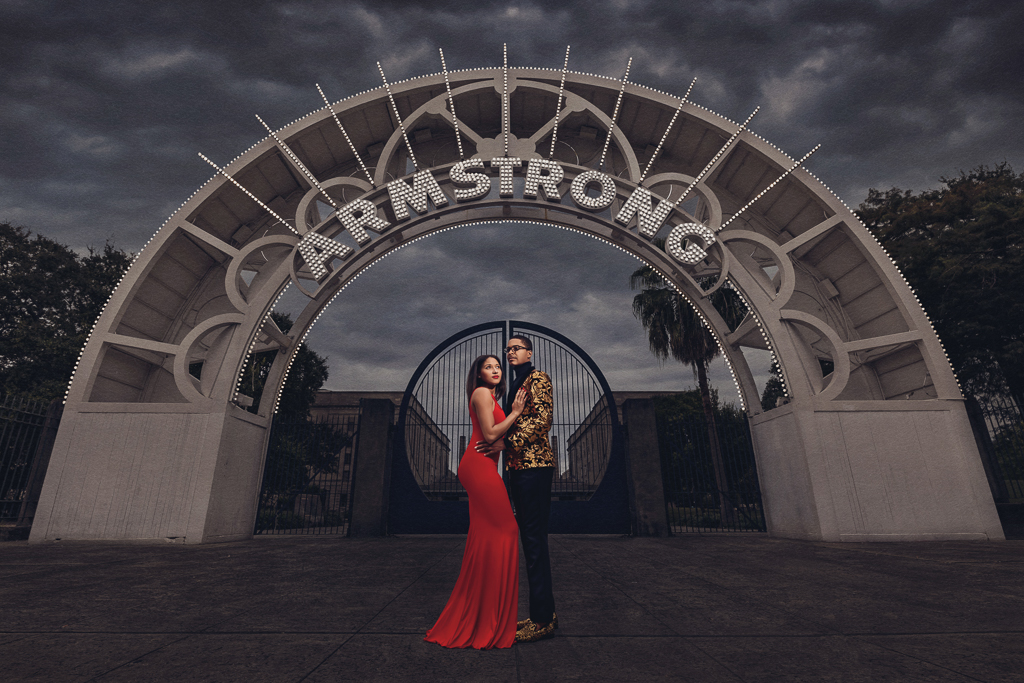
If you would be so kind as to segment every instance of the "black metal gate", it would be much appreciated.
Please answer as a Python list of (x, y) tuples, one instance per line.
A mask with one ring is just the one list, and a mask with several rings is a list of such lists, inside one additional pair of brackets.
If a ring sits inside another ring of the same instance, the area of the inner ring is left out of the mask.
[(254, 534), (347, 535), (350, 517), (353, 455), (358, 432), (359, 412), (356, 408), (348, 412), (314, 420), (285, 421), (275, 417), (271, 430), (260, 494)]
[(1024, 416), (1016, 400), (1007, 395), (967, 396), (966, 407), (974, 428), (979, 447), (993, 490), (993, 496), (997, 505), (1024, 504)]
[(999, 394), (965, 395), (965, 402), (983, 464), (1006, 537), (1013, 539), (1024, 538), (1024, 411), (1021, 407), (1021, 399), (1006, 392)]
[(698, 533), (732, 531), (766, 531), (765, 521), (752, 445), (746, 416), (736, 411), (726, 411), (715, 416), (718, 447), (713, 447), (705, 417), (698, 415), (661, 414), (657, 423), (668, 521), (672, 533)]
[(554, 392), (554, 417), (549, 438), (559, 461), (553, 484), (551, 533), (629, 533), (629, 519), (623, 439), (614, 398), (602, 374), (590, 357), (572, 341), (547, 327), (520, 321), (497, 321), (471, 327), (444, 340), (423, 360), (410, 381), (402, 401), (393, 450), (388, 532), (393, 533), (465, 533), (469, 523), (466, 493), (457, 479), (457, 467), (472, 430), (464, 384), (469, 365), (478, 355), (493, 354), (502, 359), (501, 350), (514, 333), (526, 333), (533, 342), (535, 366), (551, 375)]
[(45, 420), (46, 404), (3, 395), (0, 399), (0, 526), (12, 526), (17, 522), (28, 487), (32, 463)]
[(34, 519), (50, 456), (63, 410), (62, 404), (56, 400), (47, 403), (0, 395), (0, 540), (26, 539)]

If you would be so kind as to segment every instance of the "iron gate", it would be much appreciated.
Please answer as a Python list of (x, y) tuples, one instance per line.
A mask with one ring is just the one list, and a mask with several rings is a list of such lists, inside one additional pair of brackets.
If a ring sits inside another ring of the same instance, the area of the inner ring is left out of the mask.
[(554, 389), (554, 416), (549, 438), (558, 460), (552, 491), (551, 533), (628, 533), (629, 519), (623, 441), (614, 399), (605, 379), (590, 357), (572, 341), (547, 327), (520, 321), (497, 321), (474, 326), (449, 337), (427, 355), (409, 382), (400, 409), (393, 455), (388, 529), (390, 533), (465, 533), (469, 523), (466, 493), (457, 479), (458, 462), (466, 448), (472, 429), (465, 389), (466, 370), (478, 355), (492, 354), (504, 359), (500, 351), (514, 333), (526, 333), (533, 343), (535, 365), (550, 375)]
[(724, 411), (715, 416), (714, 425), (719, 447), (712, 446), (707, 422), (703, 416), (660, 414), (658, 421), (658, 433), (668, 521), (672, 533), (698, 533), (728, 531), (766, 531), (764, 515), (752, 445), (746, 416), (738, 412)]
[(7, 396), (0, 399), (0, 525), (14, 525), (17, 521), (28, 487), (30, 470), (45, 420), (46, 407), (44, 403)]
[(1024, 538), (1024, 412), (1021, 408), (1021, 399), (1006, 392), (975, 395), (965, 394), (965, 404), (992, 493), (1006, 537), (1012, 539)]
[(347, 535), (350, 520), (353, 455), (358, 434), (359, 412), (357, 407), (349, 412), (331, 415), (327, 418), (290, 421), (274, 419), (266, 456), (254, 534)]
[(1017, 401), (1007, 395), (991, 395), (973, 396), (967, 395), (966, 406), (990, 480), (993, 490), (993, 496), (997, 505), (1024, 505), (1024, 416)]
[(63, 410), (60, 401), (42, 402), (9, 396), (0, 396), (0, 540), (27, 539), (34, 518), (51, 451)]

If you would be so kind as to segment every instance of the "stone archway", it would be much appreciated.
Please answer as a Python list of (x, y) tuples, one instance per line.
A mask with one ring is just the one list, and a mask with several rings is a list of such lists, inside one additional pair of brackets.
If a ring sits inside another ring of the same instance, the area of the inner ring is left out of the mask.
[[(271, 413), (297, 345), (329, 303), (359, 273), (397, 248), (441, 230), (475, 222), (525, 220), (575, 230), (630, 252), (663, 273), (696, 308), (719, 339), (751, 421), (769, 531), (778, 536), (830, 540), (1003, 538), (954, 375), (926, 315), (892, 261), (843, 203), (791, 158), (746, 128), (693, 103), (628, 82), (567, 71), (507, 67), (439, 73), (377, 88), (316, 111), (277, 131), (242, 154), (189, 198), (148, 243), (101, 315), (76, 367), (30, 539), (165, 539), (196, 543), (249, 538)], [(783, 370), (789, 402), (763, 413), (743, 349), (770, 349)], [(248, 412), (236, 385), (249, 352), (279, 350), (258, 413)], [(730, 331), (697, 282), (705, 276), (737, 289), (752, 310), (746, 321)], [(311, 299), (288, 335), (276, 328), (268, 313), (289, 282)], [(668, 254), (651, 243), (658, 236), (668, 239)]]

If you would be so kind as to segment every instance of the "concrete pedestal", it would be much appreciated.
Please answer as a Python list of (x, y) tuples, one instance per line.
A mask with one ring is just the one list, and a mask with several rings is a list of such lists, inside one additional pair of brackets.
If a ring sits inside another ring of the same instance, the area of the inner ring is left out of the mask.
[(794, 402), (751, 418), (751, 427), (769, 535), (778, 537), (830, 541), (1001, 540), (1005, 538), (962, 401), (865, 401), (829, 403), (827, 408)]
[(203, 414), (184, 412), (87, 412), (67, 410), (57, 435), (30, 535), (30, 543), (65, 539), (201, 543), (247, 539), (252, 537), (267, 433), (266, 420), (228, 404), (223, 412)]

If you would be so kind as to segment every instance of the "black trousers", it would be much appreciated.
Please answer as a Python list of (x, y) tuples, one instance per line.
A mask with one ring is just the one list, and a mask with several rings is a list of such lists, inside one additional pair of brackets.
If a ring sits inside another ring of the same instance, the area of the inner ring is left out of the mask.
[(510, 489), (521, 538), (529, 585), (530, 620), (539, 625), (551, 622), (555, 610), (552, 587), (548, 540), (552, 482), (554, 467), (541, 467), (522, 470), (509, 470)]

